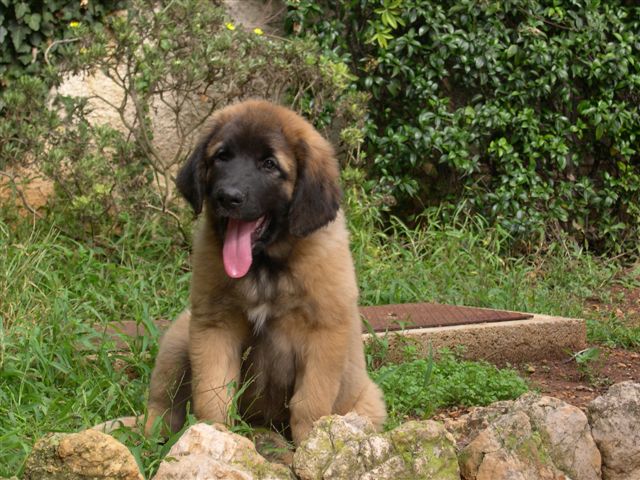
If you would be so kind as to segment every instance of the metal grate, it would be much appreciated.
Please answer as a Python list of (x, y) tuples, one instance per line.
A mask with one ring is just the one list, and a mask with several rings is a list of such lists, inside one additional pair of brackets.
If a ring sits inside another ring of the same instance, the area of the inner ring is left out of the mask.
[(428, 303), (418, 303), (414, 304), (405, 304), (364, 307), (360, 307), (361, 314), (377, 332), (392, 331), (407, 329), (423, 328), (447, 326), (516, 320), (521, 320), (534, 317), (532, 315), (523, 313), (471, 307), (466, 307)]

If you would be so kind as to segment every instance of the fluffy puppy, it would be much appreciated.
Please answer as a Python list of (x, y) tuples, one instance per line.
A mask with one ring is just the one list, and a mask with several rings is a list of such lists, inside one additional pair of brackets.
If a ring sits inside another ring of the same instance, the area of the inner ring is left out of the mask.
[(148, 410), (147, 431), (161, 415), (173, 432), (184, 424), (186, 402), (191, 399), (193, 412), (200, 419), (228, 424), (230, 404), (237, 391), (241, 393), (238, 405), (244, 418), (257, 423), (288, 422), (296, 445), (306, 438), (314, 421), (324, 415), (354, 411), (369, 418), (379, 428), (387, 417), (381, 391), (367, 376), (361, 333), (361, 322), (357, 306), (358, 292), (345, 221), (340, 206), (339, 168), (332, 147), (309, 123), (291, 110), (264, 101), (252, 100), (226, 107), (215, 115), (209, 131), (176, 177), (178, 189), (202, 218), (194, 240), (192, 260), (191, 309), (181, 315), (163, 337), (151, 381)]

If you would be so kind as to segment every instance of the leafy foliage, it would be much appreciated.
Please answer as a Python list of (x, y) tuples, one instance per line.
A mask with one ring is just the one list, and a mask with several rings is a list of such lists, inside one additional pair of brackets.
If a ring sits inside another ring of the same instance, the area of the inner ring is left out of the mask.
[(0, 0), (0, 75), (2, 79), (16, 78), (25, 73), (33, 73), (39, 70), (45, 62), (44, 56), (47, 49), (53, 42), (59, 42), (63, 48), (74, 36), (73, 28), (81, 23), (92, 23), (100, 20), (108, 13), (122, 7), (123, 1), (82, 0), (78, 1), (45, 0), (35, 1), (13, 0)]
[(409, 0), (355, 0), (340, 2), (289, 1), (291, 32), (314, 36), (335, 55), (346, 60), (358, 78), (355, 86), (370, 93), (370, 113), (366, 126), (366, 164), (373, 177), (380, 177), (379, 187), (395, 196), (395, 213), (412, 214), (444, 198), (468, 198), (467, 208), (481, 213), (521, 239), (541, 238), (560, 228), (596, 247), (634, 248), (640, 225), (640, 175), (637, 139), (640, 129), (638, 102), (640, 95), (640, 9), (633, 2), (589, 0), (494, 0), (479, 2), (472, 0)]
[(53, 181), (56, 188), (56, 197), (50, 202), (51, 213), (64, 215), (68, 231), (80, 237), (102, 234), (117, 230), (128, 217), (142, 218), (146, 214), (144, 205), (154, 199), (154, 193), (150, 186), (152, 179), (145, 167), (146, 162), (134, 143), (126, 139), (123, 133), (107, 125), (91, 125), (87, 117), (86, 101), (82, 99), (58, 98), (51, 102), (55, 109), (42, 108), (48, 101), (48, 85), (37, 77), (24, 76), (16, 80), (0, 97), (4, 105), (2, 112), (4, 121), (0, 123), (0, 173), (13, 180), (12, 172), (27, 168)]
[[(151, 212), (162, 211), (187, 236), (183, 223), (190, 217), (174, 202), (173, 177), (180, 162), (186, 157), (211, 113), (235, 100), (255, 96), (269, 98), (289, 105), (306, 115), (320, 128), (328, 126), (341, 137), (344, 148), (355, 148), (361, 140), (356, 125), (359, 120), (359, 95), (343, 91), (350, 80), (346, 67), (322, 56), (312, 41), (301, 39), (286, 41), (234, 27), (228, 20), (222, 7), (193, 0), (175, 0), (158, 10), (149, 0), (133, 0), (126, 14), (110, 15), (101, 26), (80, 24), (75, 27), (75, 41), (71, 52), (58, 62), (59, 72), (99, 75), (112, 83), (114, 91), (121, 93), (119, 101), (99, 90), (92, 98), (73, 98), (58, 96), (49, 102), (47, 83), (36, 78), (21, 77), (0, 95), (0, 110), (6, 121), (0, 125), (0, 174), (14, 178), (8, 171), (18, 165), (29, 165), (56, 182), (57, 199), (53, 208), (68, 217), (69, 229), (92, 237), (116, 231), (130, 218), (145, 219)], [(121, 121), (102, 125), (89, 117), (93, 107), (108, 108)], [(172, 151), (159, 149), (156, 137), (159, 122), (175, 139)], [(51, 103), (56, 113), (41, 106)]]
[(485, 362), (476, 362), (460, 360), (451, 351), (442, 351), (437, 359), (418, 359), (396, 365), (386, 365), (372, 372), (372, 377), (383, 389), (389, 414), (389, 425), (394, 426), (407, 417), (425, 418), (431, 416), (437, 409), (455, 406), (487, 405), (496, 401), (516, 398), (529, 389), (526, 384), (515, 371), (508, 369), (499, 369)]

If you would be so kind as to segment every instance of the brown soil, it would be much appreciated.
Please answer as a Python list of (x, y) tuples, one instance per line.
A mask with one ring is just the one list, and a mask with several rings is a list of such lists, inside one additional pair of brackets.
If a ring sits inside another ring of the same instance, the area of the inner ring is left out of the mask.
[(606, 392), (610, 385), (629, 380), (640, 382), (640, 353), (617, 349), (612, 349), (599, 346), (593, 346), (599, 349), (599, 357), (581, 366), (572, 357), (562, 360), (545, 360), (515, 366), (523, 377), (528, 379), (532, 388), (538, 390), (543, 394), (559, 398), (573, 405), (583, 408), (593, 399)]
[[(599, 350), (599, 357), (580, 366), (571, 356), (563, 360), (549, 360), (524, 364), (516, 366), (522, 375), (529, 380), (532, 387), (538, 389), (541, 393), (559, 398), (571, 404), (583, 408), (592, 400), (606, 391), (610, 385), (629, 380), (640, 382), (640, 352), (609, 348), (598, 345), (590, 346)], [(640, 288), (615, 285), (609, 289), (606, 301), (601, 299), (588, 299), (585, 303), (585, 318), (606, 320), (614, 318), (629, 327), (640, 327)]]

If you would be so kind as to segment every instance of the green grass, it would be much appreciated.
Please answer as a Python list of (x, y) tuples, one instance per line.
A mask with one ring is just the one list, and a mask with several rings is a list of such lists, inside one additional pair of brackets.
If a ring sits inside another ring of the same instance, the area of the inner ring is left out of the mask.
[[(49, 431), (75, 431), (120, 416), (137, 414), (142, 411), (152, 358), (155, 353), (157, 332), (152, 322), (155, 318), (172, 318), (186, 305), (189, 276), (184, 269), (187, 263), (186, 252), (176, 249), (169, 238), (149, 231), (127, 231), (116, 241), (103, 240), (100, 245), (84, 245), (57, 233), (55, 228), (36, 225), (31, 231), (26, 224), (12, 228), (0, 222), (0, 423), (0, 476), (19, 473), (26, 455), (37, 438)], [(152, 333), (151, 337), (131, 343), (132, 354), (125, 356), (116, 353), (112, 341), (105, 341), (99, 326), (117, 320), (131, 320), (147, 325)]]
[(410, 228), (395, 217), (383, 222), (379, 209), (373, 208), (361, 185), (357, 171), (346, 170), (348, 182), (346, 207), (352, 233), (353, 252), (359, 278), (362, 305), (371, 305), (425, 301), (579, 317), (583, 317), (583, 302), (585, 298), (597, 296), (620, 270), (617, 264), (594, 256), (573, 243), (558, 241), (542, 248), (530, 249), (530, 253), (513, 252), (511, 238), (505, 230), (488, 226), (486, 221), (478, 216), (470, 218), (462, 213), (462, 207), (454, 212), (429, 209), (416, 221), (417, 226)]
[[(187, 250), (161, 222), (129, 222), (116, 238), (98, 238), (93, 243), (75, 241), (45, 222), (14, 222), (10, 225), (0, 220), (0, 446), (0, 476), (20, 473), (27, 454), (37, 438), (50, 431), (76, 431), (116, 417), (143, 413), (149, 374), (157, 346), (157, 335), (153, 322), (157, 318), (174, 318), (187, 304), (189, 279)], [(431, 301), (538, 312), (571, 316), (583, 316), (583, 298), (599, 295), (617, 272), (617, 267), (568, 244), (559, 243), (525, 256), (510, 255), (508, 235), (477, 220), (460, 218), (444, 221), (438, 211), (429, 211), (413, 229), (392, 218), (389, 228), (381, 232), (378, 211), (349, 189), (347, 199), (351, 222), (353, 251), (359, 277), (363, 304)], [(427, 359), (413, 359), (401, 366), (377, 365), (373, 374), (384, 387), (393, 422), (407, 416), (428, 416), (435, 408), (456, 404), (484, 404), (495, 399), (515, 397), (524, 387), (511, 371), (502, 372), (489, 365), (446, 358), (431, 365)], [(99, 327), (118, 320), (132, 320), (147, 326), (152, 335), (131, 343), (131, 355), (117, 354), (112, 341), (104, 338)], [(132, 432), (119, 432), (147, 474), (153, 471), (168, 448)], [(620, 324), (589, 322), (590, 338), (636, 349), (640, 335)]]
[(362, 303), (371, 305), (425, 301), (571, 316), (583, 316), (583, 298), (595, 295), (612, 277), (617, 269), (573, 246), (559, 245), (527, 255), (511, 256), (507, 248), (508, 234), (489, 228), (479, 219), (443, 223), (437, 211), (430, 211), (422, 219), (419, 227), (411, 229), (396, 219), (391, 219), (391, 225), (384, 234), (372, 234), (368, 243), (354, 235), (355, 243), (355, 258), (360, 281)]
[(630, 327), (614, 317), (608, 320), (590, 319), (587, 320), (587, 331), (588, 337), (591, 342), (602, 344), (610, 347), (614, 347), (632, 350), (640, 350), (640, 327)]

